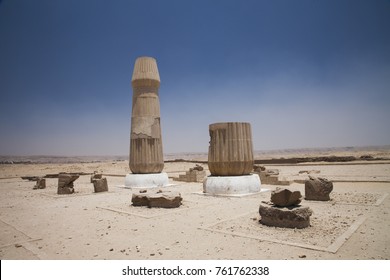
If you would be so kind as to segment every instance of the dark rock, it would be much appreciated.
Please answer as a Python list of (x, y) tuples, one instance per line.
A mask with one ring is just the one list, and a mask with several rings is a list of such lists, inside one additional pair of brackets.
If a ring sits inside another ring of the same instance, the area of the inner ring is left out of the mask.
[(34, 185), (33, 189), (45, 189), (46, 187), (46, 179), (40, 178), (38, 179), (37, 180), (35, 186)]
[(140, 193), (140, 192), (132, 194), (132, 205), (135, 206), (160, 207), (158, 208), (176, 208), (180, 206), (182, 199), (181, 194), (177, 192), (165, 191), (160, 192), (152, 191), (148, 193)]
[(108, 186), (106, 177), (101, 179), (95, 179), (93, 180), (94, 190), (96, 192), (103, 192), (108, 191)]
[(260, 171), (265, 171), (266, 169), (264, 166), (256, 165), (253, 166), (254, 172), (256, 172), (260, 173)]
[(297, 173), (299, 174), (316, 174), (320, 173), (320, 170), (302, 170)]
[(190, 169), (190, 171), (194, 170), (198, 171), (202, 171), (205, 169), (203, 167), (198, 164), (197, 163), (195, 167)]
[(260, 223), (269, 226), (279, 227), (286, 228), (296, 228), (300, 229), (310, 226), (310, 217), (312, 214), (312, 210), (308, 207), (299, 206), (293, 207), (284, 207), (282, 208), (265, 204), (260, 204), (259, 211), (261, 218)]
[(290, 190), (277, 187), (276, 190), (272, 191), (271, 196), (271, 201), (275, 206), (282, 207), (286, 207), (290, 206), (299, 205), (301, 201), (302, 196), (300, 192), (301, 191), (290, 191)]
[(305, 199), (307, 200), (324, 201), (329, 201), (330, 199), (330, 194), (333, 189), (333, 183), (330, 181), (324, 178), (317, 178), (309, 175), (309, 179), (305, 181)]
[(60, 189), (60, 186), (57, 190), (57, 194), (61, 195), (64, 194), (73, 194), (74, 192), (74, 188), (72, 187), (61, 187)]
[(92, 181), (96, 180), (98, 180), (102, 179), (103, 174), (99, 173), (98, 173), (95, 171), (91, 176), (90, 181), (91, 183), (95, 183)]
[(36, 176), (22, 176), (21, 178), (24, 180), (33, 181), (37, 181), (42, 177)]
[(76, 175), (60, 173), (58, 179), (58, 185), (57, 194), (70, 194), (74, 193), (74, 181), (78, 179), (80, 175)]
[(279, 175), (279, 170), (277, 169), (266, 169), (265, 171), (267, 176), (271, 176), (275, 175), (275, 176)]
[(133, 192), (132, 197), (132, 205), (135, 206), (149, 206), (149, 201), (147, 195), (144, 195), (140, 193), (138, 194), (134, 194)]

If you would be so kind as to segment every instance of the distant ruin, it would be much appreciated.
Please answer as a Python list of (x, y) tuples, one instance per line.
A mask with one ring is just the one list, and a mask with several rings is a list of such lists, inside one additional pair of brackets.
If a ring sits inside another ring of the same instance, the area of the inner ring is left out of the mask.
[(206, 176), (206, 172), (203, 167), (197, 164), (195, 167), (191, 168), (187, 171), (186, 170), (186, 174), (180, 174), (178, 178), (174, 178), (174, 180), (178, 181), (189, 182), (203, 182)]

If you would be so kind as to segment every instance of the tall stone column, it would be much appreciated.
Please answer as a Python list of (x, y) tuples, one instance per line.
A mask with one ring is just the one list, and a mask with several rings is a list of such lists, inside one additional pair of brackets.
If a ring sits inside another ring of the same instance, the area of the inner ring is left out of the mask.
[(163, 169), (164, 165), (160, 121), (160, 108), (158, 91), (160, 84), (160, 78), (156, 60), (150, 57), (138, 57), (135, 63), (132, 79), (133, 94), (132, 103), (131, 133), (130, 148), (130, 156), (129, 165), (132, 173), (137, 174), (160, 173)]
[(164, 166), (160, 119), (160, 109), (159, 94), (160, 78), (156, 60), (151, 57), (138, 57), (135, 62), (132, 80), (133, 95), (132, 100), (132, 107), (131, 128), (130, 143), (129, 166), (132, 173), (126, 176), (125, 186), (133, 188), (140, 188), (161, 187), (169, 184), (167, 173), (162, 173)]

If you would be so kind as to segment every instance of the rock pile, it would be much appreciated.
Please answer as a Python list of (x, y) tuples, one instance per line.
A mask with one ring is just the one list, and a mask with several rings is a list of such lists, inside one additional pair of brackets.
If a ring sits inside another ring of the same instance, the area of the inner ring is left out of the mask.
[(261, 202), (259, 209), (259, 213), (261, 217), (260, 223), (269, 226), (288, 228), (296, 228), (300, 229), (310, 226), (310, 217), (312, 214), (312, 210), (308, 207), (304, 207), (300, 205), (302, 197), (300, 191), (291, 191), (287, 189), (277, 188), (271, 194), (271, 203)]
[(330, 199), (330, 193), (332, 192), (333, 188), (333, 183), (330, 181), (324, 178), (309, 176), (309, 179), (305, 181), (305, 199), (308, 200), (325, 201), (329, 201)]
[(146, 206), (150, 208), (154, 207), (165, 208), (178, 208), (181, 204), (182, 198), (180, 193), (173, 191), (152, 190), (141, 190), (132, 194), (132, 206)]

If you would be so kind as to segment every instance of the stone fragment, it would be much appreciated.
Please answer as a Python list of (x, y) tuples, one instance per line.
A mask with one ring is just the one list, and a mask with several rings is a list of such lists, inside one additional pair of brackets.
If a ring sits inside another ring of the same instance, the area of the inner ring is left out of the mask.
[(137, 192), (132, 194), (132, 206), (146, 206), (150, 208), (152, 207), (165, 208), (178, 208), (181, 204), (182, 198), (180, 192), (168, 191), (160, 191), (162, 192), (148, 190), (150, 191), (145, 193)]
[(46, 179), (42, 178), (38, 178), (36, 181), (36, 183), (34, 187), (33, 186), (34, 191), (36, 189), (45, 189), (46, 187)]
[(201, 165), (197, 164), (196, 165), (194, 168), (190, 168), (189, 172), (190, 171), (194, 171), (193, 170), (199, 171), (203, 171), (204, 169)]
[(324, 178), (309, 176), (309, 179), (305, 181), (305, 199), (307, 200), (324, 201), (329, 201), (330, 199), (330, 193), (332, 192), (333, 188), (333, 183), (330, 181)]
[(42, 177), (34, 176), (22, 176), (21, 178), (24, 180), (32, 181), (36, 181), (40, 179)]
[(98, 179), (102, 179), (103, 174), (99, 173), (97, 173), (96, 171), (91, 175), (90, 182), (93, 183), (93, 181)]
[(271, 201), (275, 206), (282, 207), (286, 207), (299, 205), (301, 201), (302, 196), (300, 192), (301, 191), (291, 191), (287, 189), (277, 187), (271, 194)]
[(93, 180), (94, 190), (96, 192), (103, 192), (108, 191), (108, 187), (107, 180), (106, 178), (103, 178), (99, 179), (95, 179)]
[[(203, 182), (203, 181), (206, 176), (207, 175), (205, 170), (198, 171), (200, 170), (196, 169), (195, 170), (196, 166), (195, 168), (190, 168), (189, 171), (186, 171), (186, 174), (181, 174), (180, 173), (179, 178), (173, 178), (178, 181), (191, 182)], [(204, 168), (202, 167), (200, 166), (200, 168)]]
[(282, 208), (262, 203), (259, 208), (259, 213), (261, 217), (260, 223), (269, 226), (279, 227), (286, 228), (296, 228), (301, 229), (310, 226), (310, 217), (312, 214), (312, 210), (308, 207), (298, 206), (289, 208), (285, 207)]
[(148, 194), (144, 194), (147, 192), (141, 192), (139, 193), (133, 193), (132, 196), (132, 205), (135, 206), (149, 206)]
[(75, 175), (71, 174), (60, 173), (58, 179), (58, 185), (57, 194), (70, 194), (74, 193), (74, 181), (78, 179), (79, 177), (79, 175)]
[(258, 165), (254, 165), (253, 168), (254, 172), (259, 173), (261, 172), (259, 171), (264, 171), (267, 169), (263, 166)]
[(263, 184), (276, 185), (289, 185), (292, 183), (284, 178), (280, 177), (279, 176), (279, 170), (277, 169), (266, 169), (264, 166), (254, 165), (254, 173), (257, 173), (260, 177), (261, 183)]
[(319, 174), (320, 172), (320, 170), (302, 170), (297, 173), (299, 174)]

